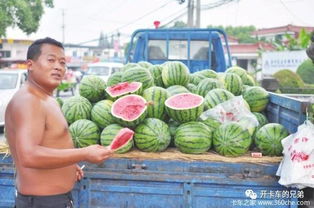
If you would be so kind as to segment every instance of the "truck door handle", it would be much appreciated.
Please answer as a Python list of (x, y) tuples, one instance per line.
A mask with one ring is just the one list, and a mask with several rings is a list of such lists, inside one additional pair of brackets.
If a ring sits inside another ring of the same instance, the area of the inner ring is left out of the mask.
[(143, 170), (147, 169), (147, 166), (144, 164), (132, 164), (130, 165), (129, 165), (128, 169)]

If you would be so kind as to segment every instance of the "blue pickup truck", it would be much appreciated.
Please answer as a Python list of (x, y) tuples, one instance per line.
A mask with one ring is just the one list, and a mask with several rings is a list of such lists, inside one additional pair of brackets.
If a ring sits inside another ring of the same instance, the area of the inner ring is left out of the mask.
[[(264, 208), (298, 208), (298, 201), (305, 201), (314, 196), (295, 197), (290, 194), (303, 190), (289, 189), (278, 184), (276, 173), (281, 157), (270, 157), (254, 158), (249, 154), (236, 158), (223, 157), (212, 152), (202, 155), (185, 155), (171, 148), (165, 152), (159, 153), (144, 153), (135, 150), (125, 154), (118, 155), (99, 165), (86, 164), (85, 177), (76, 186), (74, 191), (75, 207), (80, 208), (166, 208), (232, 208), (241, 207)], [(215, 29), (187, 29), (177, 30), (159, 29), (157, 30), (139, 30), (133, 33), (127, 57), (127, 62), (136, 62), (145, 61), (155, 64), (160, 64), (168, 60), (178, 60), (184, 62), (192, 72), (210, 68), (223, 73), (231, 64), (230, 54), (226, 36), (223, 31)], [(291, 133), (295, 132), (298, 126), (304, 122), (306, 108), (309, 102), (291, 97), (271, 93), (266, 112), (269, 121), (283, 124)], [(11, 158), (0, 154), (0, 207), (12, 207), (14, 203), (14, 166)]]

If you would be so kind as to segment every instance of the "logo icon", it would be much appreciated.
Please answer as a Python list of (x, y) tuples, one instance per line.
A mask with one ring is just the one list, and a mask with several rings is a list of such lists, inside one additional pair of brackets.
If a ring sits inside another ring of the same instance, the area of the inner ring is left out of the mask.
[(248, 197), (255, 200), (257, 198), (257, 194), (252, 190), (251, 189), (247, 189), (245, 192), (246, 197)]

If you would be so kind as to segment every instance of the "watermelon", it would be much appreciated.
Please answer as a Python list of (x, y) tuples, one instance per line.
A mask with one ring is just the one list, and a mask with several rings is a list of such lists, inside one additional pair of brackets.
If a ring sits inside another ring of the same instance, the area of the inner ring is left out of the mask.
[(123, 126), (130, 127), (135, 127), (145, 119), (147, 114), (147, 101), (142, 97), (138, 95), (127, 95), (118, 99), (112, 104), (111, 113), (116, 119), (117, 122)]
[(213, 143), (215, 151), (220, 154), (224, 156), (236, 157), (245, 154), (248, 150), (252, 142), (251, 136), (249, 132), (249, 131), (239, 124), (235, 122), (229, 122), (223, 124), (219, 126), (217, 130), (214, 131)]
[(56, 97), (56, 100), (58, 104), (60, 107), (61, 109), (64, 102), (62, 98), (58, 97)]
[(171, 137), (171, 141), (169, 146), (172, 147), (174, 147), (175, 146), (174, 141), (176, 129), (180, 126), (180, 123), (175, 121), (171, 119), (170, 119), (168, 123), (169, 128)]
[(206, 78), (202, 80), (197, 86), (197, 94), (202, 96), (205, 97), (210, 90), (218, 88), (223, 88), (223, 85), (219, 80), (211, 78)]
[(164, 86), (162, 79), (162, 73), (163, 67), (160, 65), (151, 65), (153, 66), (149, 67), (149, 70), (154, 80), (154, 84), (157, 86), (161, 87), (165, 87)]
[(64, 103), (61, 108), (66, 120), (67, 120), (68, 124), (74, 123), (76, 120), (83, 119), (90, 119), (91, 115), (92, 105), (87, 99), (81, 96), (77, 95), (64, 100)]
[[(125, 153), (131, 150), (133, 146), (134, 142), (133, 137), (135, 132), (127, 128), (125, 128), (117, 124), (111, 124), (104, 128), (100, 136), (100, 144), (104, 146), (110, 146), (111, 149), (115, 150), (115, 152), (120, 154)], [(122, 142), (123, 145), (116, 149), (114, 143), (119, 142), (121, 141), (122, 138)]]
[(238, 75), (238, 77), (239, 75), (242, 81), (242, 83), (246, 85), (248, 83), (247, 72), (246, 70), (238, 66), (231, 66), (233, 67), (229, 67), (226, 71), (226, 73), (234, 73)]
[(167, 116), (165, 106), (165, 102), (168, 97), (167, 91), (163, 88), (155, 86), (154, 86), (147, 89), (143, 92), (143, 98), (149, 103), (150, 103), (147, 108), (147, 117), (150, 118), (157, 118), (163, 120), (165, 120)]
[(142, 67), (146, 69), (150, 68), (152, 65), (152, 64), (146, 61), (139, 61), (137, 64)]
[(218, 77), (217, 72), (213, 71), (215, 70), (209, 69), (206, 69), (199, 71), (194, 74), (202, 75), (208, 78), (216, 78)]
[(190, 74), (189, 79), (189, 83), (193, 84), (197, 86), (202, 80), (208, 78), (205, 76), (200, 74), (194, 73), (195, 74)]
[(171, 137), (168, 125), (164, 122), (158, 119), (154, 118), (147, 118), (141, 124), (136, 127), (135, 132), (134, 139), (136, 147), (142, 151), (149, 152), (158, 152), (163, 151), (169, 146), (171, 139)]
[(226, 89), (232, 93), (237, 96), (237, 95), (241, 95), (241, 94), (243, 90), (243, 84), (241, 78), (237, 74), (233, 73), (226, 73), (224, 77), (224, 85), (225, 89)]
[(121, 71), (124, 72), (130, 69), (137, 67), (138, 67), (140, 66), (136, 63), (128, 63), (123, 66)]
[(112, 101), (108, 100), (103, 100), (98, 102), (92, 107), (91, 114), (91, 120), (95, 123), (96, 123), (99, 128), (102, 129), (111, 124), (115, 122), (115, 120), (111, 113)]
[(91, 103), (94, 103), (101, 100), (105, 98), (105, 92), (106, 84), (104, 80), (103, 80), (99, 77), (95, 75), (86, 75), (88, 76), (84, 76), (79, 85), (79, 94), (84, 97), (88, 99)]
[(193, 83), (188, 83), (186, 87), (187, 90), (192, 93), (197, 94), (197, 85), (191, 84)]
[(183, 123), (191, 121), (196, 121), (201, 114), (202, 114), (204, 106), (204, 98), (198, 95), (191, 93), (181, 93), (183, 94), (179, 94), (169, 97), (165, 102), (166, 108), (167, 114), (168, 112), (169, 117), (178, 122)]
[(275, 123), (268, 123), (260, 128), (256, 133), (255, 136), (255, 143), (258, 149), (260, 149), (263, 154), (263, 155), (274, 156), (280, 156), (282, 153), (283, 149), (281, 141), (283, 139), (289, 135), (288, 131), (281, 124)]
[(80, 148), (85, 147), (90, 145), (99, 144), (99, 140), (100, 134), (99, 129), (95, 123), (89, 120), (85, 119), (81, 119), (76, 121), (69, 126), (69, 130), (73, 140), (75, 147)]
[(171, 86), (166, 89), (169, 97), (177, 94), (186, 93), (190, 93), (190, 91), (186, 88), (184, 86), (178, 85), (173, 85)]
[(115, 85), (111, 86), (110, 86), (105, 89), (106, 93), (111, 97), (109, 98), (115, 99), (122, 96), (127, 94), (131, 94), (135, 93), (137, 94), (141, 94), (142, 88), (142, 83), (140, 82), (122, 82)]
[(207, 151), (211, 148), (212, 142), (212, 131), (204, 124), (200, 122), (195, 121), (191, 121), (180, 125), (176, 130), (175, 135), (175, 145), (181, 152), (191, 154), (199, 154), (203, 153)]
[(186, 86), (189, 82), (190, 75), (189, 74), (189, 70), (187, 66), (183, 63), (179, 61), (167, 61), (163, 66), (162, 75), (162, 79), (165, 86), (166, 87), (168, 87), (174, 85), (179, 85)]
[(230, 92), (224, 89), (217, 88), (209, 91), (205, 97), (205, 107), (209, 109), (210, 109), (221, 103), (226, 101), (234, 97), (234, 95)]
[(146, 69), (139, 66), (138, 67), (134, 67), (130, 69), (129, 69), (123, 73), (121, 81), (124, 82), (141, 82), (142, 84), (143, 90), (144, 90), (152, 86), (154, 86), (154, 80), (150, 72)]
[(111, 74), (108, 79), (107, 82), (107, 86), (109, 86), (109, 87), (117, 84), (121, 82), (123, 72), (116, 72), (112, 74)]
[(222, 123), (217, 120), (211, 117), (208, 117), (208, 118), (202, 121), (202, 123), (203, 123), (213, 131), (215, 131), (221, 124)]
[(253, 112), (254, 117), (255, 116), (259, 123), (259, 127), (261, 127), (268, 123), (268, 120), (265, 115), (259, 112)]
[(253, 112), (259, 112), (263, 111), (266, 107), (269, 101), (269, 95), (267, 91), (263, 88), (258, 86), (254, 86), (247, 89), (243, 94), (243, 98), (246, 100), (250, 107), (250, 110)]

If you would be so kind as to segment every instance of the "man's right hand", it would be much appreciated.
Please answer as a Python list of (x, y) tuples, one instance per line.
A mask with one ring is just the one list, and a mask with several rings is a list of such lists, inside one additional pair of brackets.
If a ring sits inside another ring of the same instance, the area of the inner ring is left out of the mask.
[(114, 152), (114, 151), (109, 148), (110, 147), (106, 147), (99, 145), (91, 145), (89, 146), (84, 148), (84, 151), (86, 151), (86, 161), (92, 163), (97, 163), (95, 164), (102, 162), (110, 157), (111, 157)]

